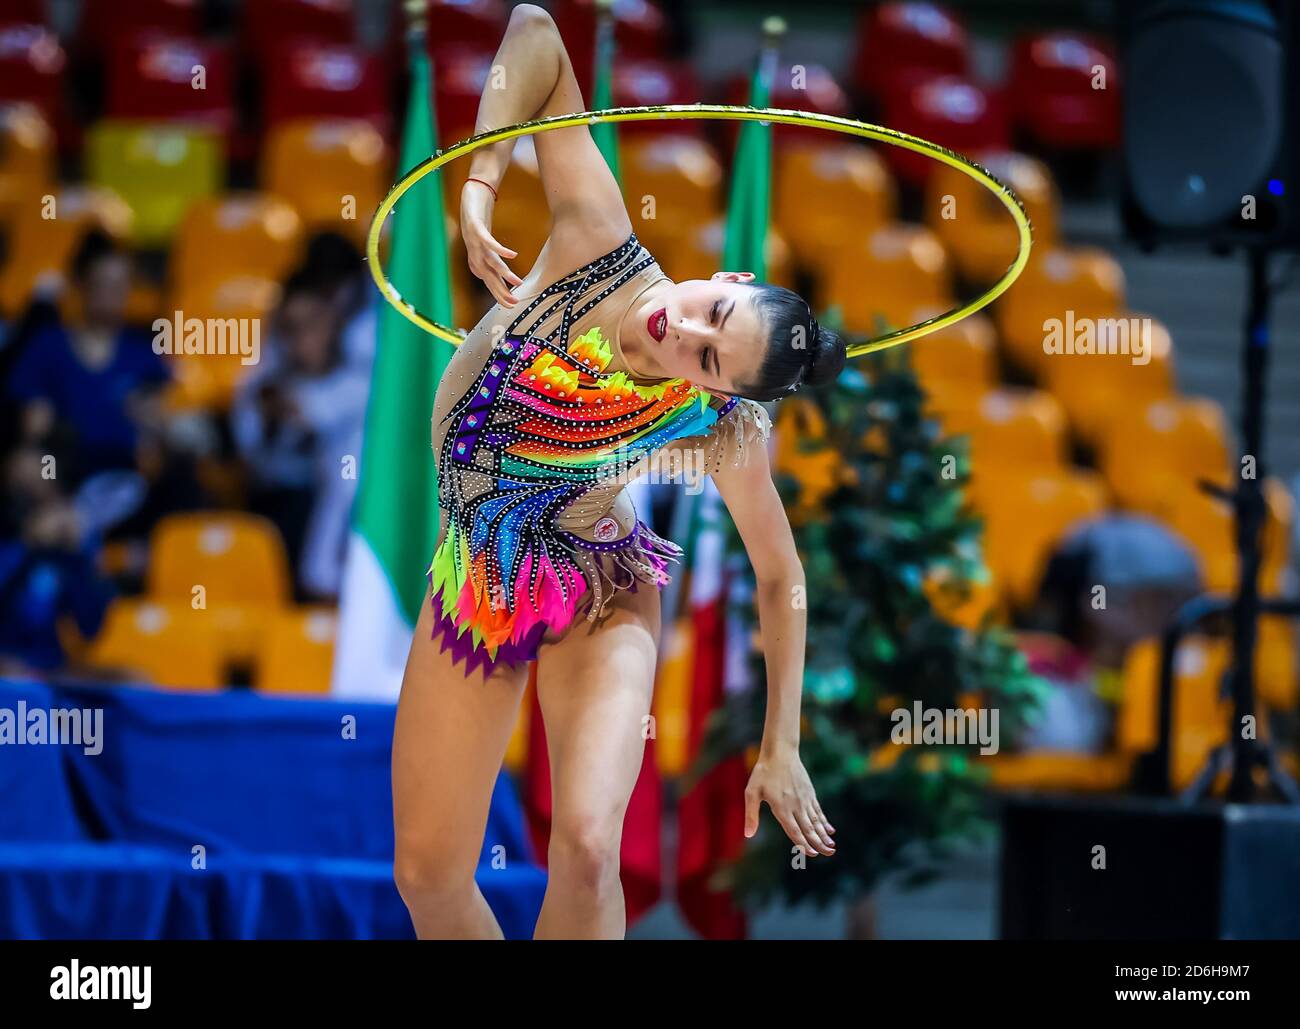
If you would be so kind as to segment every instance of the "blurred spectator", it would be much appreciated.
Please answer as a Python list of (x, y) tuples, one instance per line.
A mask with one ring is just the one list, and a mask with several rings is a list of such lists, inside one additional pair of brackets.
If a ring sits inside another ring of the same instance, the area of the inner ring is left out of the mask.
[(272, 334), (258, 367), (241, 382), (232, 410), (232, 429), (239, 451), (251, 470), (250, 506), (276, 523), (284, 537), (302, 594), (314, 600), (337, 597), (360, 449), (369, 382), (367, 369), (345, 359), (340, 313), (328, 282), (303, 269), (286, 282)]
[(136, 443), (141, 426), (155, 425), (162, 419), (157, 389), (170, 379), (169, 370), (153, 350), (149, 333), (125, 325), (125, 310), (131, 282), (131, 261), (104, 232), (96, 230), (87, 234), (73, 259), (72, 279), (81, 313), (78, 326), (71, 328), (58, 319), (38, 321), (27, 339), (14, 341), (17, 352), (5, 386), (9, 396), (21, 406), (20, 433), (28, 441), (40, 441), (60, 422), (74, 433), (80, 473), (87, 474), (110, 468), (133, 468), (136, 463)]
[[(5, 326), (0, 345), (0, 384), (7, 384), (10, 380), (13, 369), (29, 342), (45, 328), (58, 322), (58, 309), (53, 298), (58, 284), (48, 279), (38, 284), (27, 307), (18, 319)], [(6, 402), (0, 405), (0, 454), (8, 455), (22, 437), (23, 408), (17, 404)]]
[(323, 285), (329, 293), (342, 321), (342, 341), (346, 359), (364, 364), (368, 368), (373, 360), (376, 339), (378, 294), (372, 287), (362, 253), (347, 237), (335, 232), (320, 232), (309, 241), (303, 269)]
[(110, 589), (97, 570), (94, 555), (98, 532), (86, 519), (86, 507), (68, 496), (63, 480), (51, 473), (58, 457), (24, 444), (7, 458), (4, 468), (5, 487), (9, 500), (0, 513), (0, 675), (55, 671), (66, 663), (58, 625), (66, 616), (74, 620), (81, 635), (87, 639), (97, 634), (110, 598)]
[(1133, 644), (1160, 634), (1184, 603), (1204, 591), (1195, 554), (1165, 527), (1145, 516), (1112, 513), (1082, 522), (1063, 540), (1048, 562), (1035, 605), (1027, 620), (1032, 630), (1021, 634), (1021, 643), (1032, 670), (1055, 685), (1044, 707), (1042, 718), (1025, 740), (1026, 749), (1048, 749), (1096, 753), (1106, 748), (1113, 720), (1113, 705), (1119, 700), (1123, 664)]

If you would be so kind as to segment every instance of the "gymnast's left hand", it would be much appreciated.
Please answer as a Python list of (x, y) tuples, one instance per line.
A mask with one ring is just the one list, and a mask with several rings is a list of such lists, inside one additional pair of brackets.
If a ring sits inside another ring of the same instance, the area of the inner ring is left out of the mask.
[(813, 786), (799, 756), (796, 744), (778, 744), (771, 747), (763, 746), (745, 791), (745, 837), (750, 838), (757, 832), (761, 802), (766, 802), (790, 839), (808, 855), (834, 855), (835, 843), (831, 836), (836, 830), (828, 822), (818, 803)]

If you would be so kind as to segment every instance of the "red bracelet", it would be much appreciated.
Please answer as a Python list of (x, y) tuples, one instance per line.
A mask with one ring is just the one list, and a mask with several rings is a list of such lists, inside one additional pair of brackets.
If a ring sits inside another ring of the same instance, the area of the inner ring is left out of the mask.
[(477, 177), (469, 176), (466, 181), (473, 181), (478, 182), (486, 186), (494, 194), (494, 199), (498, 198), (497, 190), (489, 183)]

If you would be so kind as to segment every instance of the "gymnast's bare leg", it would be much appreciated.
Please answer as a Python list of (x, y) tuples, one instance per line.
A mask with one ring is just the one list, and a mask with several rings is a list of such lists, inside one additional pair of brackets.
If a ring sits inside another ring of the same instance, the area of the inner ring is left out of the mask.
[(480, 670), (470, 676), (430, 639), (433, 620), (427, 597), (413, 637), (397, 709), (392, 756), (395, 845), (394, 878), (420, 939), (502, 939), (503, 933), (474, 879), (483, 842), (493, 789), (514, 727), (528, 675), (528, 665), (498, 666), (485, 681)]
[(538, 655), (538, 697), (545, 724), (551, 768), (554, 810), (548, 857), (548, 885), (534, 938), (622, 939), (626, 930), (626, 914), (619, 872), (623, 820), (643, 761), (645, 724), (651, 708), (660, 622), (660, 596), (654, 585), (639, 583), (636, 592), (620, 591), (611, 599), (598, 628), (577, 620), (558, 641), (543, 643)]

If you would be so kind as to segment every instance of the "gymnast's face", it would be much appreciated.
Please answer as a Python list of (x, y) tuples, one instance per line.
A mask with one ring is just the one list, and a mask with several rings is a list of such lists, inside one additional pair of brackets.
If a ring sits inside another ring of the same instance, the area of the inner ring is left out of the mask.
[(755, 277), (749, 272), (717, 272), (709, 280), (687, 280), (653, 291), (639, 304), (621, 339), (626, 354), (628, 332), (635, 338), (633, 364), (649, 375), (682, 378), (705, 389), (726, 393), (740, 392), (738, 384), (756, 379), (767, 346), (767, 334), (753, 301), (754, 291), (748, 284)]

